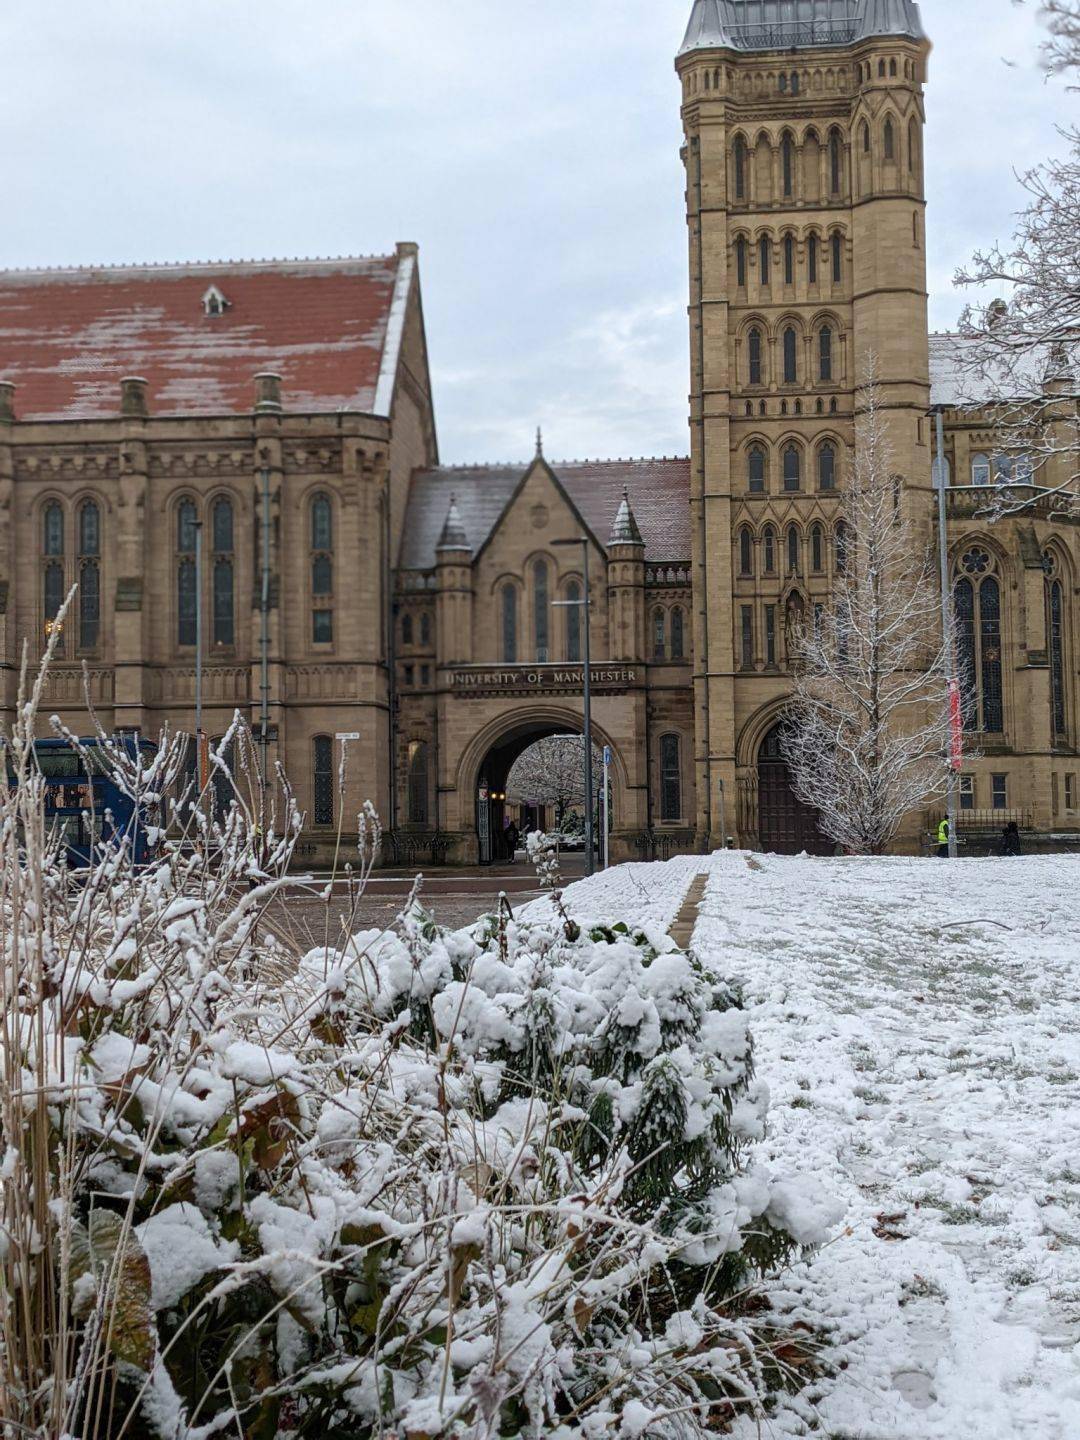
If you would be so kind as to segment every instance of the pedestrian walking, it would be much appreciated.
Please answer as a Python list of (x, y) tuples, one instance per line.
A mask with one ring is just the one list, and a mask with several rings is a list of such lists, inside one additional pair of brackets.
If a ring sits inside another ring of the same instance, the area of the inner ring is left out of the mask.
[(1016, 857), (1022, 854), (1021, 839), (1017, 822), (1010, 820), (1003, 829), (999, 850), (1000, 855), (1004, 857)]
[(950, 823), (947, 817), (941, 821), (938, 828), (937, 837), (938, 848), (937, 853), (939, 858), (949, 858)]

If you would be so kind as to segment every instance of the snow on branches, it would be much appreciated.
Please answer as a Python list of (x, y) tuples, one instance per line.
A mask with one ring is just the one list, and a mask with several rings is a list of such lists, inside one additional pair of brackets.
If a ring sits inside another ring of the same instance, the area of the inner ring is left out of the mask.
[(941, 641), (939, 582), (925, 541), (918, 533), (905, 504), (902, 479), (892, 474), (890, 449), (870, 360), (857, 431), (854, 473), (844, 496), (832, 604), (807, 617), (795, 638), (793, 686), (783, 744), (798, 796), (819, 812), (822, 829), (846, 851), (883, 854), (911, 811), (945, 788), (948, 720), (945, 654)]
[[(955, 278), (958, 285), (1006, 293), (1006, 298), (983, 299), (968, 306), (961, 317), (958, 356), (962, 405), (989, 410), (1000, 452), (994, 489), (987, 494), (987, 511), (995, 518), (1040, 506), (1051, 514), (1080, 515), (1080, 254), (1080, 130), (1074, 127), (1062, 132), (1068, 147), (1063, 157), (1047, 160), (1019, 177), (1027, 199), (1010, 242), (977, 252)], [(1052, 71), (1080, 67), (1080, 0), (1048, 0), (1039, 7), (1051, 33), (1043, 52)]]
[(243, 773), (230, 776), (234, 800), (225, 817), (169, 795), (182, 775), (178, 749), (115, 777), (136, 787), (138, 806), (161, 806), (161, 847), (141, 869), (124, 846), (108, 844), (76, 873), (46, 829), (43, 782), (33, 760), (34, 704), (20, 704), (0, 818), (0, 1431), (94, 1440), (201, 1440), (212, 1435), (490, 1440), (500, 1435), (571, 1440), (617, 1435), (700, 1440), (736, 1413), (763, 1416), (768, 1387), (784, 1375), (787, 1336), (744, 1300), (755, 1275), (827, 1235), (837, 1210), (815, 1187), (749, 1164), (767, 1107), (738, 993), (657, 931), (614, 922), (587, 932), (561, 915), (517, 923), (505, 913), (453, 935), (411, 905), (394, 932), (345, 930), (302, 957), (278, 939), (270, 903), (284, 886), (300, 821), (290, 801), (278, 832), (265, 796), (248, 804)]

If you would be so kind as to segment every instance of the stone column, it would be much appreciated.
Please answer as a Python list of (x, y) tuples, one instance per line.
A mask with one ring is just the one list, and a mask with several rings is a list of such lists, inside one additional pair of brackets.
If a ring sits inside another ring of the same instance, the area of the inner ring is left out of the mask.
[(146, 431), (148, 418), (147, 381), (137, 376), (121, 380), (120, 410), (123, 420), (119, 459), (116, 548), (116, 582), (113, 635), (114, 675), (114, 723), (118, 729), (146, 731), (149, 723), (146, 708), (148, 636), (143, 604), (147, 555), (146, 507), (149, 467)]

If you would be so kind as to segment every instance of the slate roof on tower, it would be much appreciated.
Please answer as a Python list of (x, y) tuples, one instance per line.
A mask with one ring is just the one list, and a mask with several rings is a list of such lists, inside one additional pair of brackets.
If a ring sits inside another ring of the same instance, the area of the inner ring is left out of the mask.
[(316, 260), (208, 263), (41, 271), (0, 271), (0, 379), (16, 383), (15, 406), (20, 420), (115, 418), (119, 409), (119, 380), (132, 374), (147, 377), (150, 414), (184, 416), (250, 413), (253, 405), (253, 375), (264, 370), (281, 374), (284, 408), (301, 413), (349, 411), (389, 415), (407, 307), (417, 267), (415, 246), (401, 245), (393, 256)]
[(729, 48), (740, 50), (800, 49), (851, 44), (862, 39), (895, 34), (925, 39), (917, 0), (696, 0), (680, 56), (700, 49)]
[[(690, 511), (690, 461), (684, 458), (550, 463), (550, 467), (595, 537), (608, 538), (622, 505), (624, 489), (628, 491), (649, 562), (687, 562), (691, 554)], [(452, 495), (474, 555), (484, 547), (532, 464), (442, 468), (417, 473), (412, 480), (404, 523), (399, 565), (402, 570), (434, 569), (438, 544)]]

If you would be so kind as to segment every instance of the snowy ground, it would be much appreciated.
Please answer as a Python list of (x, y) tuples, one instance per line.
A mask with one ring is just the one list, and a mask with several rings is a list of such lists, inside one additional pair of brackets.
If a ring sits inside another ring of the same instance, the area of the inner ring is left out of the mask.
[[(712, 862), (708, 857), (681, 856), (664, 863), (633, 863), (623, 864), (572, 885), (568, 890), (573, 898), (573, 914), (579, 922), (607, 922), (620, 918), (641, 925), (653, 924), (668, 929), (676, 917), (694, 877), (710, 870)], [(531, 903), (523, 913), (527, 916), (538, 917), (551, 913), (551, 900), (546, 896)]]
[[(702, 958), (743, 980), (751, 1006), (759, 1069), (774, 1094), (767, 1158), (783, 1169), (813, 1170), (847, 1205), (846, 1230), (830, 1246), (773, 1286), (776, 1305), (828, 1337), (824, 1355), (836, 1374), (784, 1402), (764, 1433), (850, 1440), (1075, 1440), (1080, 1434), (1080, 859), (1063, 857), (976, 861), (785, 859), (734, 854), (715, 857), (693, 945)], [(690, 876), (636, 866), (645, 889), (678, 891), (667, 908), (675, 913)], [(615, 876), (592, 882), (587, 909), (598, 912), (605, 898), (632, 905), (634, 891)], [(747, 1440), (759, 1430), (747, 1422), (737, 1433)], [(663, 908), (653, 892), (649, 919)]]

